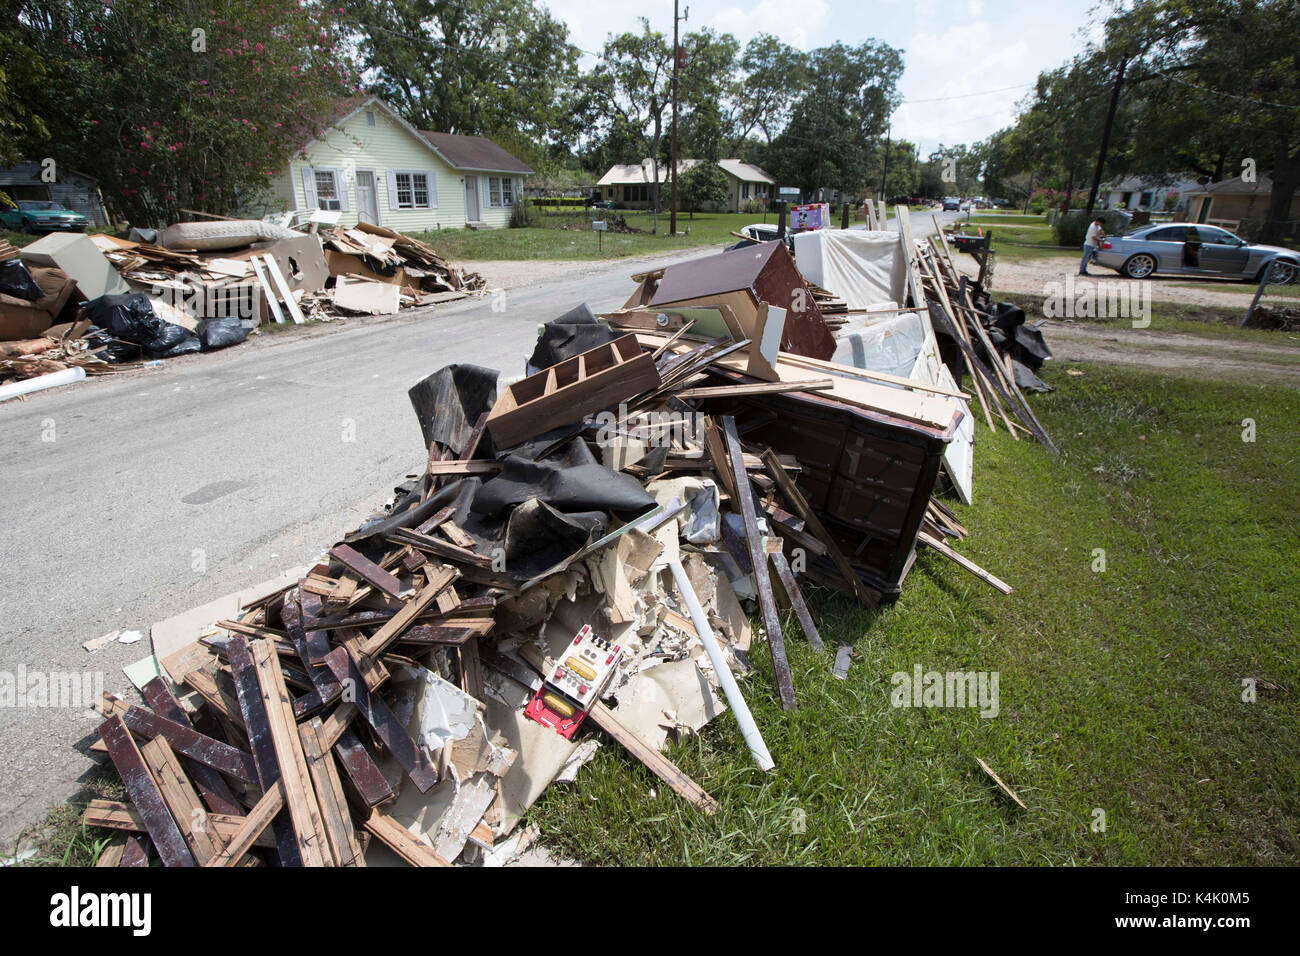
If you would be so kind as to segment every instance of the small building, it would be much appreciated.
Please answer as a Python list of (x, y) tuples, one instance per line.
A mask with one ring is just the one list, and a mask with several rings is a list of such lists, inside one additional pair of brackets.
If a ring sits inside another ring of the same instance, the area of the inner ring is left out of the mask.
[[(1220, 225), (1233, 231), (1244, 228), (1249, 233), (1267, 218), (1272, 186), (1271, 178), (1260, 174), (1254, 182), (1244, 182), (1240, 176), (1196, 188), (1188, 194), (1188, 221)], [(1296, 222), (1300, 220), (1300, 194), (1292, 196), (1287, 217), (1292, 222), (1285, 231), (1288, 235), (1297, 236)]]
[(54, 182), (45, 182), (43, 176), (45, 167), (42, 163), (25, 161), (12, 167), (0, 169), (0, 190), (14, 200), (42, 200), (56, 202), (85, 217), (92, 227), (102, 227), (108, 225), (108, 217), (101, 199), (97, 180), (91, 176), (54, 165)]
[(498, 228), (508, 225), (513, 205), (523, 196), (523, 180), (535, 171), (486, 137), (417, 130), (379, 97), (363, 96), (340, 101), (331, 120), (322, 133), (304, 143), (270, 184), (271, 200), (245, 209), (246, 214), (264, 215), (272, 212), (328, 210), (340, 212), (340, 224), (347, 226), (363, 221), (407, 233), (444, 228)]
[[(597, 182), (598, 198), (619, 208), (638, 209), (652, 208), (654, 199), (655, 167), (650, 159), (645, 159), (639, 164), (615, 164)], [(765, 208), (775, 196), (776, 179), (759, 167), (736, 159), (721, 159), (716, 163), (728, 177), (728, 201), (724, 204), (708, 204), (702, 208), (706, 211), (735, 213), (743, 211), (751, 203)], [(667, 208), (671, 177), (669, 163), (659, 163), (658, 170), (661, 209)], [(679, 177), (705, 161), (685, 158), (678, 162)]]
[(1151, 212), (1187, 213), (1187, 195), (1200, 187), (1196, 179), (1188, 176), (1152, 177), (1128, 176), (1101, 185), (1098, 196), (1099, 207), (1106, 210), (1117, 210), (1122, 208), (1129, 211), (1140, 210)]

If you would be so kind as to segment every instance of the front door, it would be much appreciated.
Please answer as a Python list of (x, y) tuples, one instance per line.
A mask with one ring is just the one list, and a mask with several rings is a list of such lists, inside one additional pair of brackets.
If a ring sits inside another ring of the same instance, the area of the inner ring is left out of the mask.
[(472, 175), (466, 175), (464, 180), (465, 184), (465, 214), (467, 222), (478, 222), (480, 217), (479, 198), (477, 177)]
[(379, 225), (376, 180), (373, 172), (368, 170), (358, 170), (356, 174), (356, 182), (358, 202), (358, 215), (359, 221), (375, 225)]

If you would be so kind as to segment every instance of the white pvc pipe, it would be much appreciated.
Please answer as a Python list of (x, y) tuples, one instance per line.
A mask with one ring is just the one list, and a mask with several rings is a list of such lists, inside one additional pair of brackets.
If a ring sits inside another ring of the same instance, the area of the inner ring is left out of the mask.
[(0, 402), (43, 389), (69, 384), (86, 378), (85, 369), (79, 366), (74, 366), (69, 368), (0, 386)]
[(744, 739), (760, 769), (767, 772), (775, 768), (775, 764), (726, 661), (708, 622), (707, 616), (679, 560), (674, 558), (667, 562), (686, 605), (696, 630), (716, 673), (725, 696), (738, 722)]

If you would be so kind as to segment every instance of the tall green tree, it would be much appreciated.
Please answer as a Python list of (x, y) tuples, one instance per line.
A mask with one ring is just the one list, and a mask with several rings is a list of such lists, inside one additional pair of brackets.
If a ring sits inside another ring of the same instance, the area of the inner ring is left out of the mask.
[(155, 226), (177, 220), (183, 207), (225, 211), (265, 188), (270, 177), (282, 170), (291, 153), (325, 123), (339, 95), (355, 90), (357, 77), (339, 40), (335, 8), (292, 0), (226, 0), (218, 11), (189, 0), (44, 0), (12, 6), (9, 28), (43, 63), (44, 81), (16, 91), (27, 110), (38, 117), (45, 130), (32, 126), (20, 146), (28, 158), (54, 158), (57, 168), (75, 168), (96, 175), (104, 192), (133, 220)]
[(445, 132), (492, 136), (520, 150), (531, 159), (541, 159), (546, 147), (572, 135), (569, 120), (578, 70), (579, 51), (569, 42), (567, 26), (530, 0), (345, 0), (345, 18), (371, 86), (415, 126)]
[(808, 55), (767, 33), (760, 33), (747, 43), (738, 63), (743, 75), (734, 87), (731, 109), (732, 140), (730, 146), (731, 153), (738, 152), (742, 143), (756, 131), (761, 132), (768, 146), (789, 120), (792, 107), (806, 88), (808, 81)]

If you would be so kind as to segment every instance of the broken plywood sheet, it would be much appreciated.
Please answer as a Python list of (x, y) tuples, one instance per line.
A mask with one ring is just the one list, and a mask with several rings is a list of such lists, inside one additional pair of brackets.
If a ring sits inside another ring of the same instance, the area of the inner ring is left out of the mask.
[(400, 290), (398, 286), (359, 277), (339, 276), (336, 280), (333, 298), (334, 305), (338, 308), (357, 313), (374, 315), (396, 313), (400, 308)]

